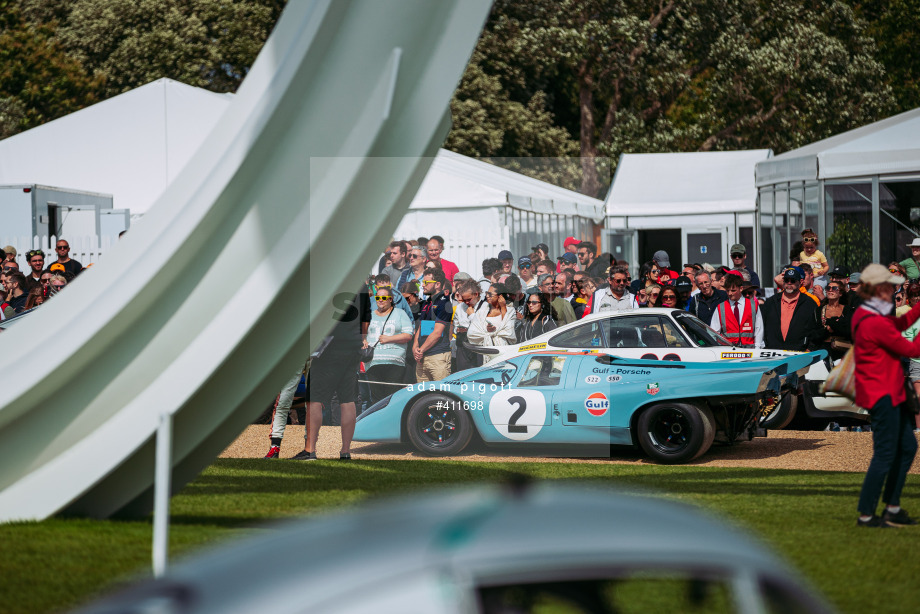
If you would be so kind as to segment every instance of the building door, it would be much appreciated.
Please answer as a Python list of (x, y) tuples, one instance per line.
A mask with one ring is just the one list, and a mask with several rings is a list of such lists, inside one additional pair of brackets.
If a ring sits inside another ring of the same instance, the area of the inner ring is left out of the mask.
[[(728, 231), (728, 227), (709, 227), (701, 229), (684, 229), (682, 239), (683, 263), (708, 263), (712, 265), (727, 264), (725, 249)], [(679, 270), (680, 264), (673, 267)]]
[(609, 251), (615, 260), (624, 260), (628, 262), (633, 275), (637, 275), (641, 263), (638, 258), (637, 231), (630, 229), (610, 230), (607, 235), (607, 245), (603, 247), (603, 251)]

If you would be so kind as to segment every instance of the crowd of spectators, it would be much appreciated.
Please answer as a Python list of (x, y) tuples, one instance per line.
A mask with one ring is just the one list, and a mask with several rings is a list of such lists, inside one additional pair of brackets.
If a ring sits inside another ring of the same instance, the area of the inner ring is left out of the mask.
[[(853, 344), (849, 326), (854, 311), (859, 305), (859, 276), (840, 268), (830, 271), (815, 232), (806, 228), (790, 255), (790, 261), (773, 280), (773, 292), (764, 292), (758, 274), (748, 266), (746, 246), (737, 243), (730, 248), (731, 265), (689, 263), (674, 268), (666, 251), (656, 251), (651, 260), (638, 266), (638, 275), (633, 279), (630, 264), (599, 250), (595, 242), (568, 237), (561, 247), (561, 254), (553, 258), (550, 246), (540, 242), (523, 255), (504, 250), (482, 262), (480, 271), (465, 272), (443, 257), (447, 246), (441, 236), (391, 241), (357, 298), (363, 348), (374, 348), (373, 358), (356, 367), (358, 393), (354, 398), (365, 408), (396, 390), (399, 386), (444, 379), (454, 372), (483, 364), (489, 356), (472, 351), (469, 346), (498, 346), (521, 343), (592, 314), (657, 307), (687, 310), (740, 346), (801, 351), (822, 348), (838, 359)], [(920, 300), (920, 282), (914, 282), (897, 293), (912, 304)], [(277, 457), (280, 438), (275, 428), (270, 457)], [(920, 240), (915, 251), (920, 262)], [(918, 362), (918, 388), (920, 392), (920, 366)]]
[(46, 256), (42, 250), (36, 249), (26, 252), (23, 259), (28, 268), (21, 269), (17, 260), (18, 252), (13, 246), (5, 246), (0, 252), (0, 261), (3, 265), (0, 269), (0, 322), (27, 312), (40, 306), (60, 291), (85, 269), (81, 263), (69, 257), (70, 247), (66, 240), (61, 239), (56, 242), (55, 252), (58, 258), (46, 267)]

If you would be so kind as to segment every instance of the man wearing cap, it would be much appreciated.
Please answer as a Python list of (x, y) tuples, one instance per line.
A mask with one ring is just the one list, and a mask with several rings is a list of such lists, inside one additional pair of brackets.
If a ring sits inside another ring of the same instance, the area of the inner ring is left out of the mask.
[(509, 274), (513, 272), (514, 260), (513, 255), (510, 251), (506, 250), (501, 250), (498, 255), (498, 259), (501, 263), (503, 272)]
[(578, 259), (576, 255), (570, 252), (567, 252), (558, 258), (557, 272), (560, 272), (564, 270), (571, 270), (573, 273), (577, 271), (577, 267)]
[(742, 244), (738, 243), (731, 246), (730, 252), (733, 268), (740, 271), (745, 270), (749, 273), (751, 283), (756, 286), (761, 286), (759, 276), (751, 269), (746, 266), (746, 247)]
[(861, 287), (861, 272), (857, 272), (850, 275), (846, 283), (848, 290), (846, 296), (847, 304), (850, 310), (854, 310), (860, 306), (864, 299), (860, 295), (859, 291)]
[(670, 269), (670, 261), (667, 252), (663, 250), (660, 250), (655, 252), (652, 259), (659, 266), (659, 284), (671, 284), (679, 276), (677, 272)]
[(534, 268), (533, 263), (530, 258), (525, 256), (518, 259), (519, 278), (520, 278), (524, 289), (531, 288), (536, 286), (537, 281), (534, 275)]
[(807, 351), (809, 342), (821, 334), (815, 328), (820, 320), (815, 318), (816, 305), (809, 297), (802, 294), (800, 288), (804, 276), (800, 267), (790, 267), (783, 274), (783, 290), (766, 300), (762, 309), (764, 329), (764, 343), (766, 348), (800, 351)]
[(2, 248), (3, 253), (2, 260), (3, 262), (10, 261), (15, 261), (18, 254), (16, 248), (10, 245), (8, 245)]
[(742, 292), (745, 282), (740, 271), (732, 271), (725, 275), (724, 286), (728, 299), (718, 305), (710, 320), (710, 327), (721, 333), (736, 345), (741, 346), (748, 346), (760, 348), (764, 347), (764, 321), (756, 298), (746, 299), (742, 298)]
[(538, 254), (540, 260), (549, 260), (549, 248), (547, 244), (543, 243), (540, 243), (535, 246), (531, 247), (531, 251)]
[(899, 263), (905, 268), (909, 279), (915, 279), (920, 278), (920, 237), (914, 239), (911, 243), (907, 245), (911, 251), (911, 257), (903, 260)]
[(689, 306), (689, 302), (694, 288), (690, 277), (686, 275), (680, 275), (675, 282), (675, 289), (680, 299), (680, 303), (685, 306), (685, 310)]

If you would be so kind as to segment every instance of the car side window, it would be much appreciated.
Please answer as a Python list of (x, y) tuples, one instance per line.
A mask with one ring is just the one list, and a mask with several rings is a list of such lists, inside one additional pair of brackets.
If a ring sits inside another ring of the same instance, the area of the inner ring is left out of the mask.
[(604, 320), (596, 320), (564, 331), (552, 338), (549, 342), (551, 346), (566, 348), (578, 348), (607, 347), (607, 329), (610, 325), (606, 319)]
[(668, 348), (690, 348), (692, 346), (685, 338), (674, 323), (670, 320), (663, 317), (661, 320), (661, 326)]
[(682, 348), (690, 346), (670, 320), (654, 315), (642, 315), (640, 316), (621, 316), (608, 319), (610, 323), (609, 336), (611, 348)]
[(518, 383), (518, 387), (531, 387), (558, 386), (561, 382), (562, 373), (565, 362), (568, 357), (564, 356), (534, 356), (530, 358), (521, 381)]

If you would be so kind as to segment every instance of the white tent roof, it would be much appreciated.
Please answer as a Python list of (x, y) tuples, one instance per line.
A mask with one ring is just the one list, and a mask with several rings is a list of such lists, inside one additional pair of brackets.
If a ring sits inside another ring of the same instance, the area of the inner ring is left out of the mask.
[[(12, 137), (0, 141), (0, 184), (39, 184), (59, 186), (63, 188), (113, 194), (115, 208), (129, 208), (133, 215), (144, 214), (189, 160), (232, 100), (233, 94), (218, 94), (167, 79), (161, 79)], [(603, 204), (600, 200), (442, 149), (438, 154), (410, 208), (415, 209), (439, 209), (465, 207), (507, 206), (544, 213), (576, 214), (599, 221), (603, 218)]]
[(754, 183), (754, 164), (770, 157), (771, 151), (767, 149), (745, 151), (644, 154), (624, 154), (620, 157), (613, 183), (607, 197), (606, 208), (608, 216), (673, 216), (677, 215), (751, 212), (755, 210), (757, 193)]
[(441, 149), (438, 154), (410, 207), (412, 209), (434, 209), (463, 207), (510, 206), (521, 210), (568, 215), (577, 215), (598, 221), (603, 220), (603, 201), (572, 191), (456, 153)]
[(782, 154), (756, 165), (756, 183), (757, 187), (785, 181), (813, 180), (920, 171), (920, 108), (918, 108), (808, 145)]
[(0, 141), (0, 184), (45, 184), (71, 189), (113, 194), (115, 208), (129, 208), (132, 214), (144, 214), (189, 160), (232, 100), (232, 94), (218, 94), (167, 79), (160, 79), (48, 123)]

